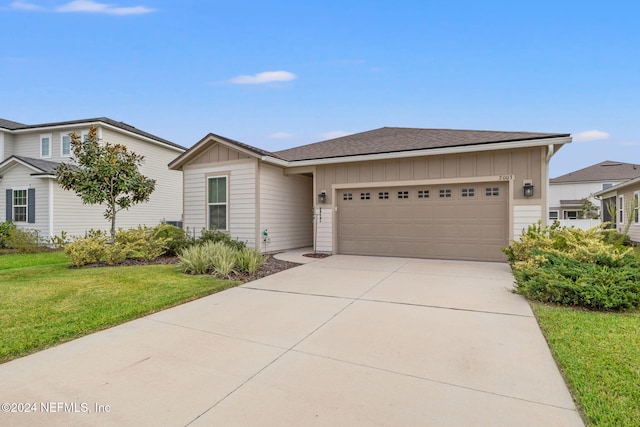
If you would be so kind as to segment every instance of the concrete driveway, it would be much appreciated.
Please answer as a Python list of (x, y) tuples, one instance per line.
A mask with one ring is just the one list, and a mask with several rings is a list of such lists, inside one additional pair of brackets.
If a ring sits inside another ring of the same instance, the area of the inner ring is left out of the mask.
[[(509, 292), (513, 279), (507, 264), (348, 256), (332, 256), (25, 357), (0, 366), (0, 401), (16, 404), (0, 411), (0, 425), (27, 425), (308, 426), (428, 426), (582, 426), (583, 424), (526, 301)], [(24, 413), (3, 412), (8, 408)]]

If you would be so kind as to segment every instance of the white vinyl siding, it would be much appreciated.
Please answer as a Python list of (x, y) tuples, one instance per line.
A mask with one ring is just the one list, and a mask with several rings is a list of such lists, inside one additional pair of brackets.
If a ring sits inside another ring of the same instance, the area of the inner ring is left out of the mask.
[(256, 161), (252, 159), (244, 161), (237, 161), (215, 166), (208, 165), (188, 167), (184, 168), (184, 227), (193, 236), (198, 237), (203, 229), (207, 229), (207, 178), (224, 175), (228, 177), (227, 187), (228, 219), (227, 229), (232, 238), (246, 243), (251, 247), (255, 247), (256, 239), (256, 197), (255, 193), (256, 181)]
[(23, 229), (37, 230), (42, 238), (49, 238), (49, 221), (48, 223), (49, 212), (48, 179), (44, 179), (31, 176), (32, 170), (21, 165), (18, 165), (5, 172), (0, 183), (0, 214), (0, 222), (6, 221), (6, 189), (35, 189), (35, 218), (31, 219), (34, 222), (22, 222), (16, 223), (17, 227)]
[(296, 248), (309, 247), (313, 245), (313, 234), (312, 209), (314, 196), (312, 178), (300, 175), (284, 175), (282, 168), (269, 165), (260, 164), (260, 231), (267, 229), (270, 242), (261, 248), (263, 251), (272, 252)]
[(333, 247), (332, 237), (333, 233), (333, 211), (331, 206), (317, 206), (315, 210), (322, 209), (321, 214), (321, 221), (317, 220), (316, 223), (317, 230), (316, 249), (319, 252), (333, 253)]
[(518, 240), (524, 230), (525, 232), (529, 225), (535, 224), (542, 219), (542, 206), (538, 205), (520, 205), (518, 206), (514, 206), (513, 215), (513, 226), (514, 224), (513, 232), (514, 240)]

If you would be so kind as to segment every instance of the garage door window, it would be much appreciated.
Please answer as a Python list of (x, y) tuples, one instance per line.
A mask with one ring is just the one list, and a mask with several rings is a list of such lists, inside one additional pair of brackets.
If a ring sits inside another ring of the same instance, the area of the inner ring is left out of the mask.
[(348, 200), (352, 200), (353, 198), (353, 197), (352, 193), (343, 193), (343, 200), (347, 201)]
[(387, 192), (379, 192), (378, 198), (381, 200), (388, 200), (389, 198), (389, 193)]
[(450, 198), (451, 196), (451, 190), (449, 189), (440, 189), (439, 192), (439, 197), (442, 198)]
[(418, 190), (418, 198), (429, 198), (430, 193), (429, 190)]
[(398, 199), (407, 199), (409, 198), (409, 194), (408, 191), (399, 191), (398, 194)]
[(462, 197), (474, 197), (475, 195), (475, 189), (471, 188), (469, 189), (462, 189)]
[(363, 200), (370, 200), (370, 193), (368, 192), (364, 193), (361, 193), (360, 195), (360, 199)]
[(499, 188), (497, 187), (493, 187), (489, 188), (486, 188), (486, 196), (499, 196)]

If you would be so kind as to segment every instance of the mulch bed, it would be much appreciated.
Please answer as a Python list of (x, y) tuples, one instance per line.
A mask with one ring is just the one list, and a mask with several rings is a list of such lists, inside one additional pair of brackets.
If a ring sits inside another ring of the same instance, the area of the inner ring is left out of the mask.
[[(243, 273), (231, 274), (230, 280), (238, 281), (244, 283), (259, 279), (300, 265), (299, 263), (290, 262), (277, 259), (270, 255), (254, 275), (250, 275)], [(121, 263), (117, 264), (117, 266), (129, 266), (154, 265), (179, 264), (179, 259), (175, 256), (162, 256), (152, 261), (147, 261), (140, 259), (127, 259)], [(107, 263), (100, 263), (88, 264), (80, 268), (92, 268), (107, 267)]]

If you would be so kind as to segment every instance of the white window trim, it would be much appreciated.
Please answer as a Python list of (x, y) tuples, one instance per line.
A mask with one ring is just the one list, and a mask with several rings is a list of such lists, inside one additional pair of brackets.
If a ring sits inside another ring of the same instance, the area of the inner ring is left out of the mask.
[[(23, 187), (19, 188), (13, 188), (11, 197), (12, 197), (11, 203), (12, 215), (13, 222), (17, 224), (25, 224), (29, 222), (29, 192), (27, 187)], [(25, 199), (26, 205), (15, 205), (15, 191), (25, 191)], [(15, 208), (17, 207), (25, 207), (25, 221), (16, 221)]]
[(619, 202), (618, 211), (618, 224), (622, 226), (625, 222), (624, 216), (625, 206), (625, 199), (624, 195), (619, 195), (618, 198), (618, 204)]
[[(225, 212), (225, 217), (226, 229), (217, 229), (217, 231), (229, 231), (229, 180), (229, 175), (217, 175), (213, 176), (207, 176), (206, 179), (206, 221), (207, 230), (210, 230), (210, 213), (209, 206), (214, 205), (218, 206), (223, 205), (226, 207)], [(225, 203), (210, 203), (208, 199), (209, 191), (209, 183), (211, 179), (217, 179), (220, 178), (225, 178), (226, 192), (226, 199)]]
[(634, 221), (632, 221), (636, 224), (640, 224), (640, 191), (637, 191), (633, 193), (634, 199), (634, 209), (633, 209), (635, 213)]
[(61, 157), (70, 157), (72, 156), (71, 143), (69, 146), (69, 153), (64, 153), (64, 138), (68, 136), (71, 141), (70, 133), (61, 133), (60, 136), (60, 153)]
[[(52, 134), (40, 134), (39, 139), (40, 153), (40, 157), (43, 158), (51, 158), (52, 156)], [(48, 150), (48, 154), (46, 156), (43, 152), (43, 139), (46, 139), (44, 138), (48, 138), (49, 144)]]

